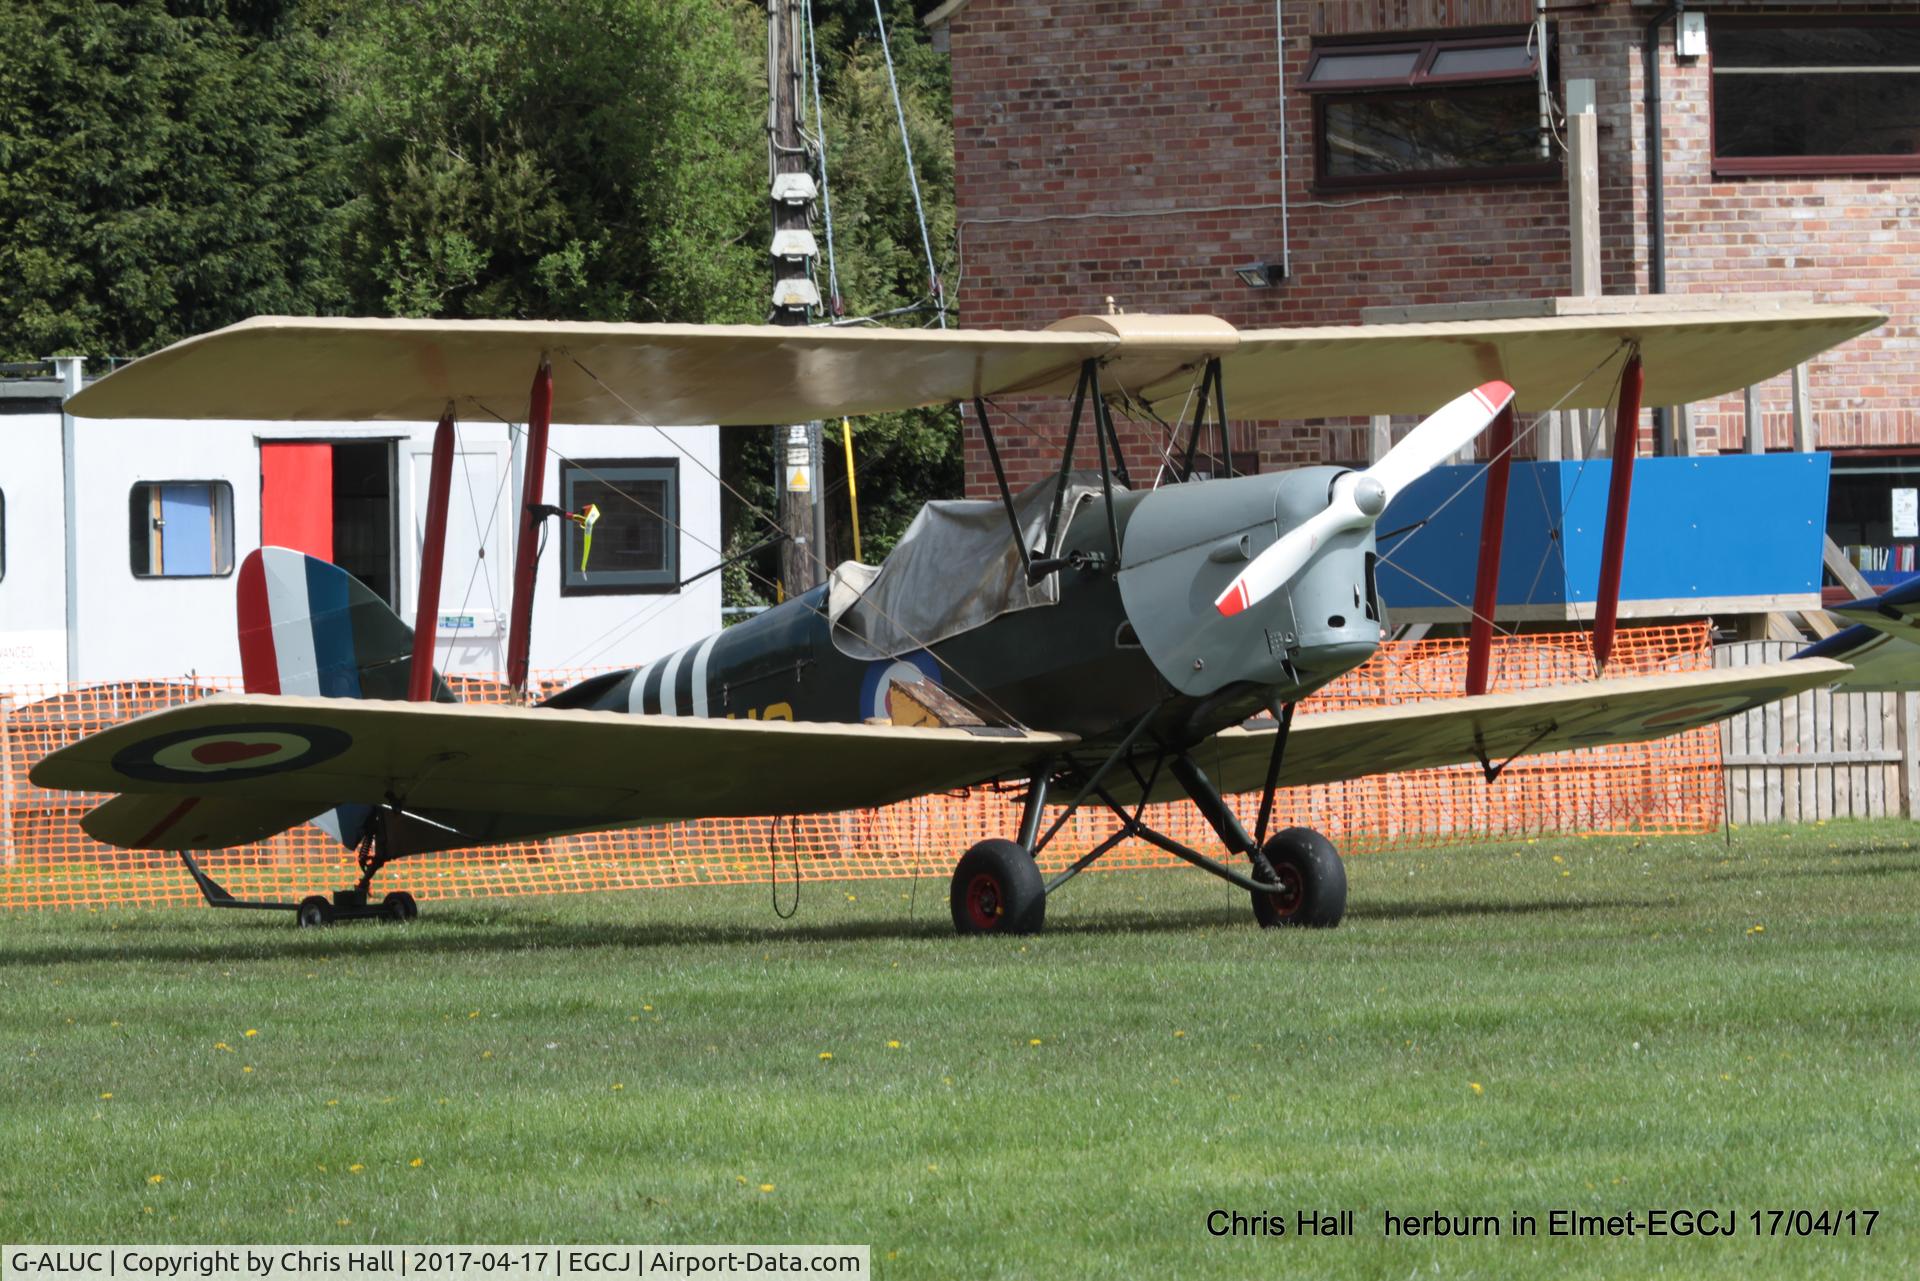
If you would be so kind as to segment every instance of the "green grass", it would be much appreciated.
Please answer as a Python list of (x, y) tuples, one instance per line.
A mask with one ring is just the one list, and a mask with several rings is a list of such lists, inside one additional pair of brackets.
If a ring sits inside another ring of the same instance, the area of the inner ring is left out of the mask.
[[(772, 918), (765, 887), (429, 906), (418, 924), (298, 932), (282, 917), (192, 910), (0, 916), (0, 1240), (19, 1242), (871, 1242), (879, 1276), (993, 1276), (1914, 1276), (1920, 1269), (1920, 870), (1909, 824), (1838, 824), (1651, 841), (1577, 840), (1352, 859), (1350, 916), (1337, 932), (1259, 932), (1241, 895), (1194, 873), (1088, 875), (1053, 903), (1048, 933), (1030, 940), (956, 940), (946, 920), (945, 883), (809, 884), (792, 922)], [(1382, 1212), (1537, 1213), (1556, 1208), (1609, 1213), (1670, 1207), (1879, 1209), (1871, 1239), (1731, 1240), (1384, 1240)], [(1353, 1239), (1214, 1240), (1203, 1224), (1213, 1207), (1292, 1216), (1301, 1207), (1359, 1212)]]

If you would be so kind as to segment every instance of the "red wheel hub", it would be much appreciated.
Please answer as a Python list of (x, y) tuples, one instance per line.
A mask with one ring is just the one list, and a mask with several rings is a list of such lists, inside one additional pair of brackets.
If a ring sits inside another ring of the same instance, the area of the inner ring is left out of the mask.
[(1282, 863), (1274, 865), (1274, 871), (1278, 880), (1278, 887), (1267, 895), (1270, 906), (1277, 917), (1291, 916), (1300, 910), (1304, 899), (1304, 880), (1299, 870), (1291, 864)]
[(995, 876), (982, 872), (972, 877), (967, 885), (964, 896), (965, 907), (971, 924), (978, 930), (992, 930), (999, 927), (1003, 911), (1003, 898), (1000, 885)]

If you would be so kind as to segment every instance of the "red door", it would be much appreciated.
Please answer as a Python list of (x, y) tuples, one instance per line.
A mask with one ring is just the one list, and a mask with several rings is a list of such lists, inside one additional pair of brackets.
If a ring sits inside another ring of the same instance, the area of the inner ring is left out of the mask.
[(262, 544), (290, 548), (330, 562), (334, 555), (332, 446), (327, 443), (262, 442), (261, 449), (262, 505), (261, 528)]

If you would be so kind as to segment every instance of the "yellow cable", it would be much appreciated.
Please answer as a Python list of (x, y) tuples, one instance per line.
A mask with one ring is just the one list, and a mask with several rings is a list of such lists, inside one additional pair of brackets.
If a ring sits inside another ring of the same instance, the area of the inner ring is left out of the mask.
[(843, 444), (845, 453), (851, 517), (853, 546), (853, 560), (862, 563), (861, 544), (851, 426), (849, 420), (843, 416)]

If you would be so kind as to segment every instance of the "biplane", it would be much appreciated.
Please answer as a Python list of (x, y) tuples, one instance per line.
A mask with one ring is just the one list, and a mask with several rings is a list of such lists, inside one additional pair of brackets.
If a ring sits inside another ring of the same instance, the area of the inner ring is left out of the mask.
[[(262, 548), (242, 566), (238, 614), (247, 690), (142, 716), (49, 754), (30, 773), (40, 787), (115, 793), (84, 818), (86, 832), (115, 847), (179, 851), (211, 903), (295, 907), (302, 923), (415, 911), (404, 891), (372, 900), (374, 874), (409, 854), (702, 817), (833, 812), (985, 783), (1024, 791), (1019, 827), (956, 852), (950, 911), (960, 933), (1037, 932), (1054, 892), (1128, 837), (1147, 841), (1247, 892), (1261, 926), (1336, 926), (1345, 910), (1346, 876), (1331, 842), (1306, 827), (1269, 832), (1277, 787), (1477, 761), (1491, 777), (1513, 756), (1668, 736), (1835, 679), (1847, 665), (1818, 656), (1769, 666), (1624, 678), (1357, 711), (1293, 715), (1299, 700), (1369, 658), (1384, 635), (1374, 526), (1398, 490), (1499, 424), (1504, 457), (1515, 410), (1603, 408), (1630, 382), (1635, 404), (1687, 404), (1765, 379), (1883, 321), (1864, 307), (1707, 301), (1645, 313), (1241, 331), (1210, 316), (1076, 316), (1037, 333), (262, 317), (179, 343), (116, 371), (68, 402), (78, 417), (438, 420), (528, 397), (528, 470), (513, 621), (522, 639), (536, 528), (548, 516), (539, 481), (547, 422), (757, 425), (956, 402), (970, 410), (997, 478), (997, 499), (930, 503), (881, 566), (839, 565), (823, 586), (640, 667), (596, 676), (536, 703), (487, 707), (458, 702), (431, 666), (438, 572), (421, 574), (420, 636), (342, 570), (285, 548)], [(1373, 465), (1233, 475), (1225, 390), (1242, 420), (1434, 411)], [(239, 904), (199, 868), (192, 852), (249, 843), (314, 820), (359, 852), (359, 883), (297, 904)], [(1064, 445), (1048, 479), (1014, 493), (991, 421), (1006, 400), (1066, 396)], [(1232, 864), (1154, 830), (1144, 804), (1183, 798), (1198, 807)], [(1035, 860), (1088, 807), (1112, 815), (1113, 833), (1049, 878)], [(1151, 476), (1131, 476), (1113, 420), (1119, 412), (1163, 423), (1168, 443)], [(1245, 791), (1262, 797), (1251, 833), (1223, 798)], [(1203, 478), (1196, 451), (1216, 429), (1215, 474)], [(525, 683), (523, 638), (508, 660)]]

